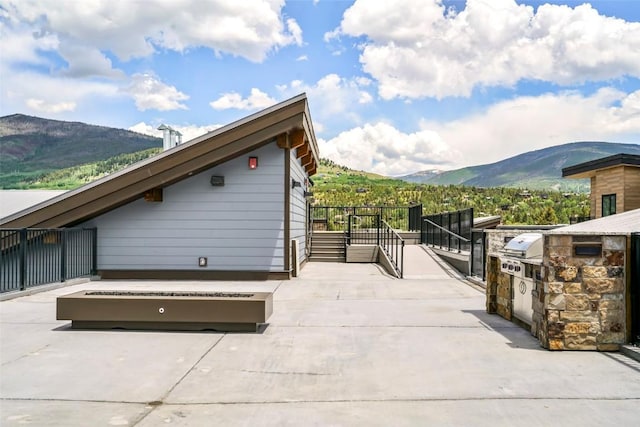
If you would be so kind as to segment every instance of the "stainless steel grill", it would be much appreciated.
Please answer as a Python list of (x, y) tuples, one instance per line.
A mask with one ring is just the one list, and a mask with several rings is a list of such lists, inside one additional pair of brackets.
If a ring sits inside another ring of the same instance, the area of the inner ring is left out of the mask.
[(524, 233), (515, 237), (504, 246), (500, 259), (501, 267), (501, 271), (513, 276), (512, 282), (513, 288), (513, 315), (527, 324), (531, 324), (533, 312), (532, 303), (532, 291), (535, 286), (535, 270), (539, 273), (540, 269), (539, 264), (541, 260), (543, 252), (543, 235), (540, 233)]
[(508, 242), (503, 249), (503, 253), (505, 256), (523, 259), (536, 258), (542, 257), (543, 240), (541, 233), (524, 233), (517, 236)]

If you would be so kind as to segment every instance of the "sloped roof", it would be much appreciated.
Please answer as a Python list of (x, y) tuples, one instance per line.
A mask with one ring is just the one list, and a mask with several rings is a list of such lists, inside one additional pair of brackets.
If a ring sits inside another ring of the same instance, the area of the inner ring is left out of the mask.
[(638, 155), (621, 153), (610, 156), (570, 166), (562, 169), (562, 177), (575, 178), (588, 178), (596, 175), (596, 171), (619, 166), (625, 166), (640, 167), (640, 156)]
[(546, 233), (550, 234), (600, 234), (604, 235), (609, 234), (621, 234), (640, 233), (640, 209), (637, 209), (591, 220), (555, 229)]
[(140, 198), (149, 190), (168, 186), (276, 140), (281, 148), (296, 148), (304, 151), (303, 163), (309, 175), (313, 175), (319, 162), (319, 154), (305, 93), (189, 141), (98, 180), (16, 213), (0, 219), (0, 228), (18, 228), (35, 227), (50, 228), (72, 226)]
[(484, 229), (492, 229), (496, 227), (501, 224), (501, 216), (497, 215), (498, 216), (490, 216), (474, 218), (473, 223), (473, 228)]

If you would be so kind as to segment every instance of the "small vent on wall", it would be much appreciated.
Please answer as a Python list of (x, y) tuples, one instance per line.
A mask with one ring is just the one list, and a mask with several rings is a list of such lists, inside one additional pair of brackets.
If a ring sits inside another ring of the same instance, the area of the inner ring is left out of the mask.
[(601, 256), (602, 252), (602, 244), (599, 242), (587, 243), (589, 242), (583, 242), (578, 244), (574, 244), (574, 256), (593, 257), (597, 257)]

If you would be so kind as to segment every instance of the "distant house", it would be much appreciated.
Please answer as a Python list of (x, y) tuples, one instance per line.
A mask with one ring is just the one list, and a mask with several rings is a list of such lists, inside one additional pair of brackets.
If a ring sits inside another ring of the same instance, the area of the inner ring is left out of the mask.
[(111, 175), (37, 205), (0, 219), (1, 228), (24, 228), (97, 227), (98, 274), (104, 278), (163, 279), (287, 279), (306, 261), (308, 196), (309, 177), (316, 173), (319, 156), (306, 96), (303, 94), (177, 146)]
[(640, 208), (640, 155), (624, 154), (619, 154), (563, 168), (561, 176), (575, 179), (590, 178), (591, 182), (591, 219), (599, 218)]

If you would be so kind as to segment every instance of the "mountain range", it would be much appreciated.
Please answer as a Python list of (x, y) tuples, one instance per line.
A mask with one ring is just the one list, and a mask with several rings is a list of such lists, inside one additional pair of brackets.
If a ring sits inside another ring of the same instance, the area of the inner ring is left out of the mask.
[(514, 187), (534, 189), (576, 190), (589, 191), (589, 181), (562, 178), (562, 169), (569, 166), (621, 153), (640, 155), (640, 145), (603, 142), (574, 142), (524, 153), (495, 163), (469, 167), (443, 172), (427, 170), (397, 178), (410, 182), (438, 185), (461, 185), (481, 187)]
[(140, 151), (155, 147), (162, 147), (162, 139), (126, 130), (75, 122), (53, 120), (18, 114), (0, 117), (0, 188), (11, 188), (11, 183), (23, 178), (95, 161), (105, 160), (118, 155)]
[[(107, 160), (120, 156), (117, 164), (122, 163), (122, 154), (135, 153), (162, 146), (162, 139), (125, 130), (74, 122), (68, 122), (46, 119), (18, 114), (0, 117), (0, 188), (24, 188), (24, 183), (44, 175), (70, 167)], [(580, 191), (589, 191), (589, 181), (562, 178), (562, 169), (568, 166), (620, 153), (640, 155), (640, 145), (603, 142), (573, 142), (522, 154), (490, 164), (469, 167), (448, 171), (427, 170), (395, 178), (410, 182), (438, 185), (462, 185), (480, 187), (510, 187)], [(137, 159), (153, 154), (154, 150), (134, 156), (125, 156), (124, 159)]]

